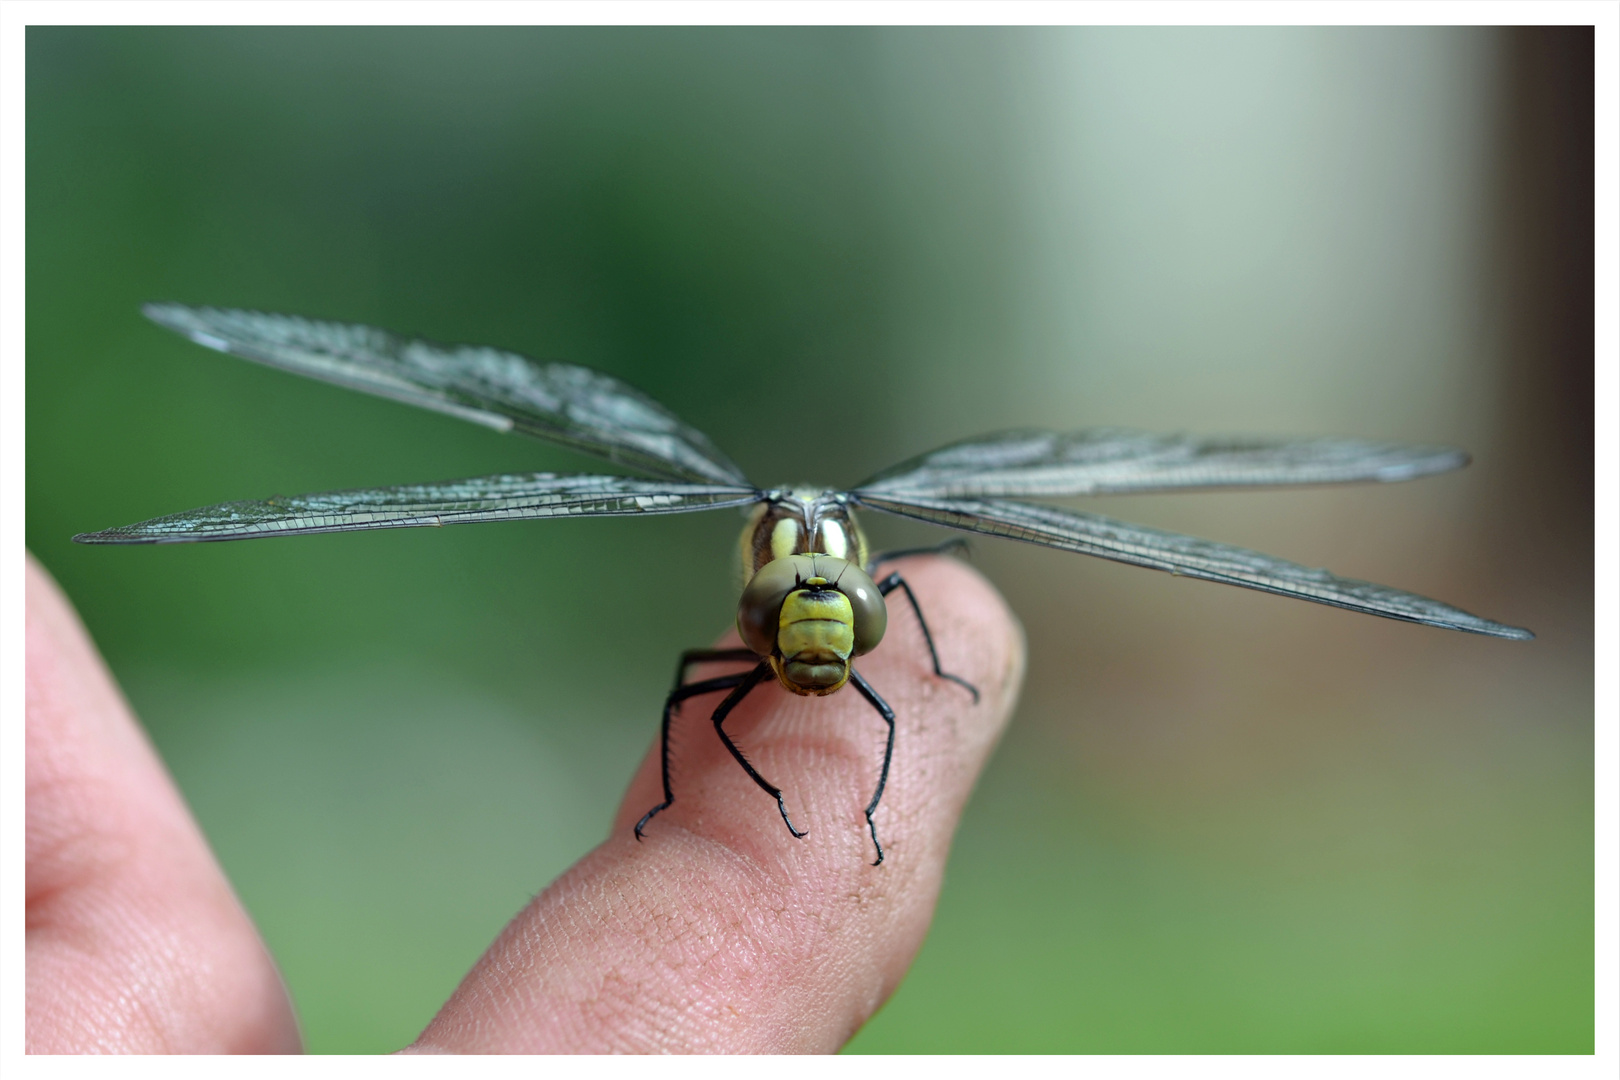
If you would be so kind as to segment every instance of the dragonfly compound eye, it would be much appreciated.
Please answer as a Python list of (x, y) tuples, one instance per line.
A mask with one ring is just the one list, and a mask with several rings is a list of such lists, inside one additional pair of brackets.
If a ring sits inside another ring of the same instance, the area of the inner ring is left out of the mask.
[[(837, 656), (838, 667), (847, 667), (848, 658), (869, 652), (882, 640), (887, 620), (885, 601), (868, 575), (854, 564), (828, 555), (800, 554), (773, 560), (760, 569), (747, 584), (739, 603), (737, 626), (744, 643), (759, 656), (787, 658), (808, 650), (806, 660)], [(836, 681), (840, 686), (846, 674)]]

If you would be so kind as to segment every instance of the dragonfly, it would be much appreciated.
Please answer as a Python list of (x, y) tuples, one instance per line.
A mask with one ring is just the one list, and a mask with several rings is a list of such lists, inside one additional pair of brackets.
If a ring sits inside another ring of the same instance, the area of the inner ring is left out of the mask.
[[(1339, 438), (1280, 439), (1162, 435), (1115, 428), (1005, 431), (961, 440), (895, 465), (846, 490), (756, 486), (708, 437), (642, 392), (603, 372), (485, 346), (440, 344), (371, 327), (249, 311), (156, 302), (142, 307), (146, 317), (200, 345), (262, 364), (570, 447), (647, 475), (525, 473), (224, 503), (73, 537), (85, 544), (181, 543), (509, 520), (651, 515), (747, 508), (737, 552), (744, 582), (736, 620), (744, 648), (685, 650), (663, 709), (661, 743), (662, 800), (636, 823), (635, 837), (675, 801), (670, 765), (670, 726), (684, 700), (725, 691), (710, 718), (722, 743), (755, 784), (774, 800), (788, 832), (800, 838), (780, 788), (758, 773), (723, 725), (748, 693), (772, 679), (794, 695), (825, 696), (852, 685), (888, 726), (878, 783), (864, 814), (879, 866), (885, 858), (873, 817), (884, 792), (895, 748), (895, 712), (852, 663), (879, 645), (887, 625), (887, 598), (899, 591), (918, 621), (935, 676), (956, 683), (977, 702), (977, 688), (944, 670), (917, 597), (898, 570), (876, 578), (879, 566), (902, 555), (960, 545), (872, 555), (855, 511), (871, 509), (973, 534), (991, 535), (1428, 626), (1522, 641), (1535, 635), (1409, 592), (1348, 578), (1225, 544), (1028, 500), (1071, 496), (1410, 480), (1459, 468), (1470, 460), (1460, 449)], [(747, 670), (688, 682), (691, 665), (715, 661), (748, 662)]]

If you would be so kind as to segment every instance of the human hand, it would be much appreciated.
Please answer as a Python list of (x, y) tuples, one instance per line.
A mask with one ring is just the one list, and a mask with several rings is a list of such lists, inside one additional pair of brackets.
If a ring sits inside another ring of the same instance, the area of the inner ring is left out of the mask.
[[(822, 699), (795, 697), (770, 683), (740, 703), (727, 726), (762, 773), (782, 786), (806, 839), (789, 837), (774, 807), (715, 739), (707, 721), (719, 694), (687, 701), (675, 769), (676, 801), (635, 841), (632, 825), (661, 798), (656, 737), (619, 810), (611, 836), (533, 900), (504, 930), (412, 1047), (411, 1052), (831, 1052), (848, 1040), (896, 988), (926, 934), (958, 815), (1013, 706), (1024, 669), (1022, 634), (1000, 598), (976, 572), (949, 558), (915, 558), (900, 564), (926, 612), (946, 669), (979, 686), (982, 702), (931, 672), (919, 629), (906, 604), (892, 607), (885, 645), (861, 660), (860, 669), (898, 713), (894, 761), (877, 820), (887, 859), (876, 868), (862, 813), (875, 782), (886, 730), (871, 706), (851, 688)], [(291, 1052), (300, 1046), (295, 1019), (273, 962), (67, 600), (31, 557), (27, 566), (27, 1047), (30, 1052)], [(694, 668), (699, 678), (741, 666)]]

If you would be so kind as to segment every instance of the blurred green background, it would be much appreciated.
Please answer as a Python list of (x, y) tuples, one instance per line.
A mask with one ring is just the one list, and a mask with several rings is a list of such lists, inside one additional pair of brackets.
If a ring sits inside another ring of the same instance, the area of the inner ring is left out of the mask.
[[(629, 379), (708, 432), (760, 482), (847, 483), (947, 440), (1018, 425), (1367, 436), (1468, 446), (1468, 471), (1397, 487), (1101, 499), (1088, 507), (1430, 594), (1541, 635), (1526, 645), (1420, 628), (1004, 542), (978, 542), (975, 557), (1025, 621), (1032, 651), (1025, 699), (963, 822), (931, 938), (897, 996), (850, 1045), (853, 1051), (1592, 1051), (1591, 31), (1392, 30), (34, 29), (27, 37), (27, 542), (76, 602), (283, 967), (313, 1051), (381, 1051), (409, 1042), (512, 913), (605, 834), (622, 789), (651, 738), (674, 653), (709, 641), (731, 621), (733, 515), (477, 526), (170, 548), (82, 549), (69, 535), (226, 499), (540, 469), (594, 470), (590, 459), (215, 355), (144, 323), (147, 299), (252, 307), (361, 322), (576, 361)], [(935, 532), (867, 518), (880, 545), (927, 541)], [(658, 603), (672, 567), (699, 601)]]

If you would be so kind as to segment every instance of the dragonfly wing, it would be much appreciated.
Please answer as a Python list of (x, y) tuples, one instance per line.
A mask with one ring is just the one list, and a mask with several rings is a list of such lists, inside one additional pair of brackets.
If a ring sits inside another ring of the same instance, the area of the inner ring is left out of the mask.
[(1019, 430), (983, 436), (952, 444), (886, 470), (856, 488), (858, 494), (944, 498), (1046, 497), (1208, 488), (1405, 480), (1461, 467), (1469, 460), (1464, 452), (1448, 447), (1400, 445), (1349, 439), (1271, 440), (1257, 438), (1168, 436), (1122, 429), (1100, 428), (1066, 432)]
[(884, 511), (958, 529), (1000, 536), (1131, 564), (1426, 625), (1514, 639), (1532, 639), (1531, 632), (1484, 619), (1431, 599), (1385, 586), (1340, 577), (1260, 553), (1207, 540), (1122, 522), (1098, 515), (997, 500), (955, 500), (885, 497), (861, 492), (859, 502)]
[(745, 505), (757, 501), (760, 494), (752, 487), (643, 480), (623, 477), (540, 473), (492, 476), (441, 483), (354, 490), (226, 503), (153, 519), (128, 526), (75, 536), (74, 541), (96, 544), (178, 543), (450, 524), (483, 521), (678, 513)]
[(162, 303), (142, 307), (148, 318), (209, 348), (340, 385), (455, 415), (503, 431), (514, 430), (581, 450), (654, 474), (689, 481), (746, 485), (745, 474), (703, 435), (641, 392), (608, 375), (572, 364), (538, 361), (518, 354), (482, 346), (445, 345), (399, 336), (368, 326), (308, 320), (300, 317)]

